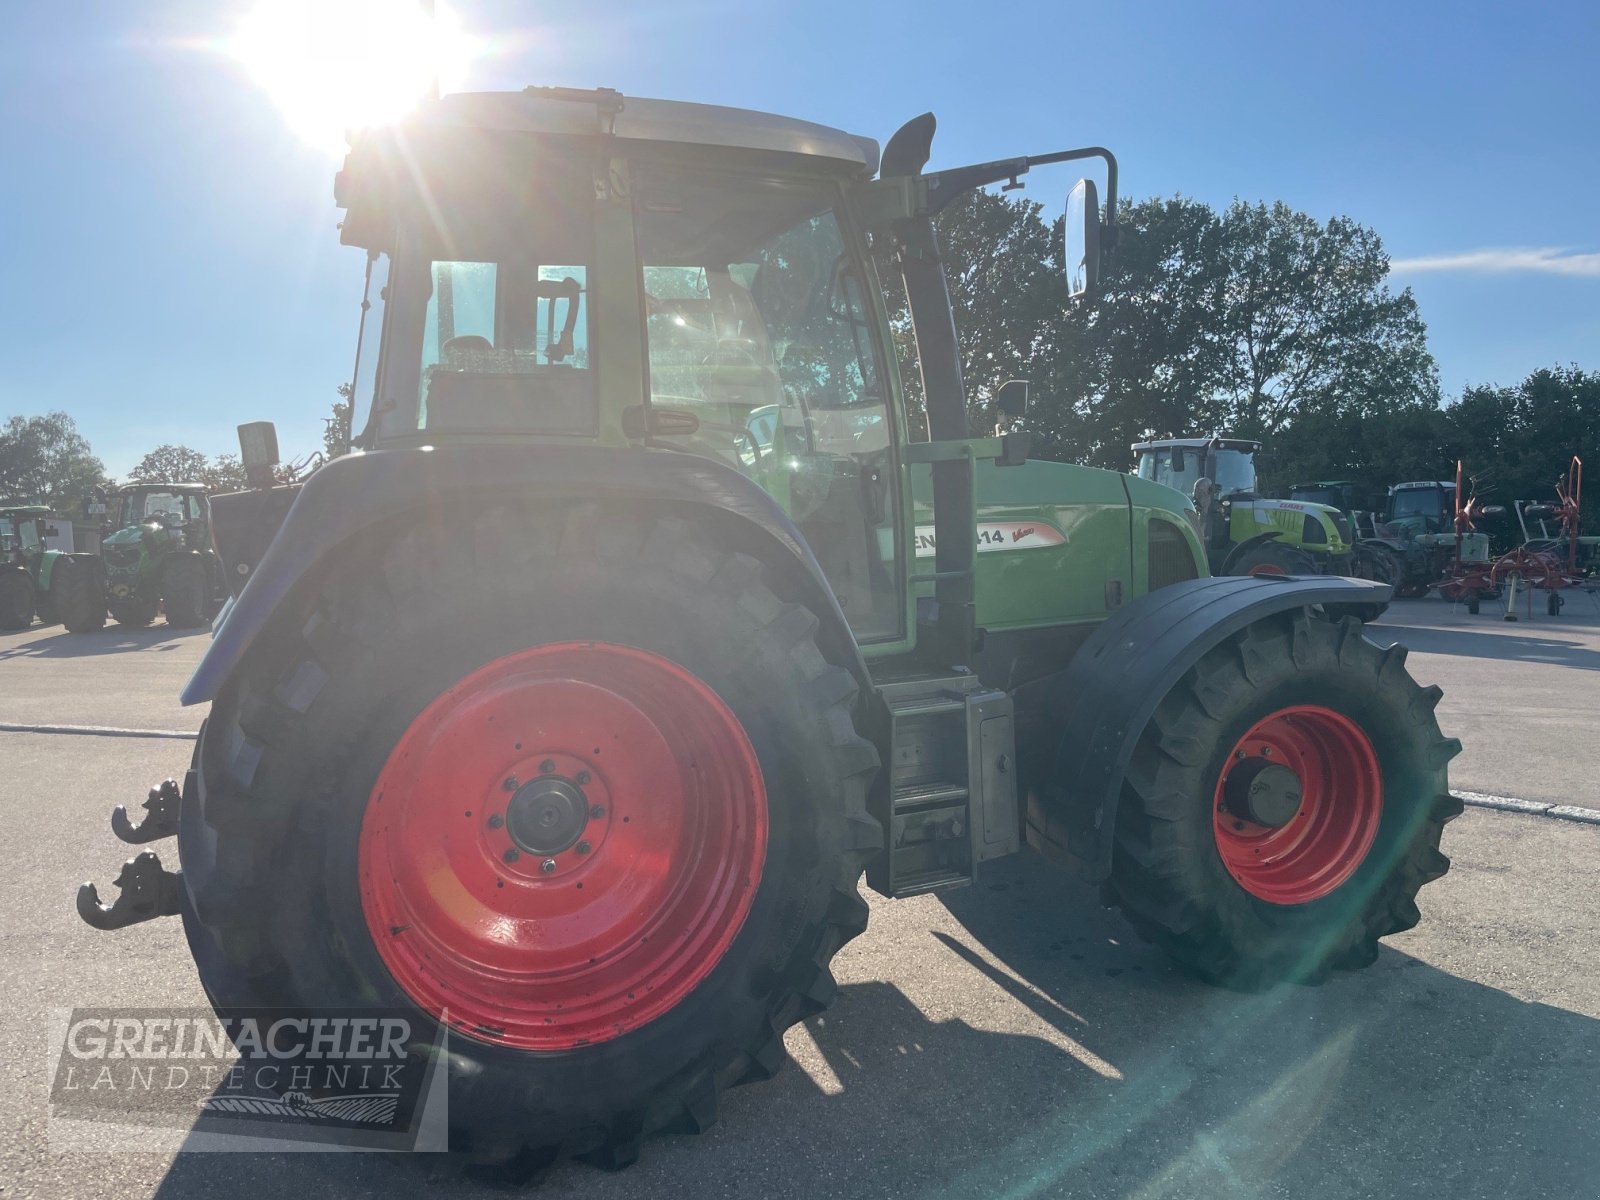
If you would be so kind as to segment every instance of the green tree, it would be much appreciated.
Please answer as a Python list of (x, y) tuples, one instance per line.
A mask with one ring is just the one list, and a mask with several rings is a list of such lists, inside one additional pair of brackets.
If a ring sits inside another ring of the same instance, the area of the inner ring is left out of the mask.
[(211, 464), (206, 455), (183, 445), (164, 444), (146, 454), (130, 473), (129, 477), (133, 482), (153, 483), (177, 483), (202, 481)]
[(232, 454), (224, 454), (213, 457), (199, 478), (214, 492), (225, 493), (245, 490), (248, 486), (244, 468), (238, 457)]
[(104, 465), (93, 454), (70, 416), (58, 411), (35, 417), (12, 416), (0, 430), (0, 501), (45, 504), (61, 514), (83, 518), (83, 505), (90, 493), (105, 482)]
[(348, 452), (352, 433), (353, 387), (347, 383), (338, 386), (339, 399), (333, 404), (330, 417), (324, 419), (324, 451), (327, 459), (331, 460)]

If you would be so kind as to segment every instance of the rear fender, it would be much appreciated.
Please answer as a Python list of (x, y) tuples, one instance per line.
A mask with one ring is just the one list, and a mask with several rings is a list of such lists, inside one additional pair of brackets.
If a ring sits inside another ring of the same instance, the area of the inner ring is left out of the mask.
[(1392, 593), (1387, 584), (1337, 577), (1232, 576), (1170, 584), (1122, 608), (1100, 625), (1063, 670), (1017, 697), (1018, 707), (1047, 710), (1059, 738), (1052, 765), (1030, 788), (1026, 837), (1035, 848), (1056, 858), (1065, 853), (1067, 863), (1091, 881), (1103, 880), (1110, 873), (1113, 831), (1124, 777), (1138, 740), (1162, 699), (1207, 652), (1253, 623), (1273, 614), (1316, 605), (1386, 603)]
[[(495, 504), (508, 498), (625, 501), (649, 510), (695, 508), (714, 527), (720, 544), (760, 558), (787, 592), (806, 603), (819, 618), (818, 642), (830, 661), (846, 666), (865, 687), (868, 681), (864, 662), (836, 598), (804, 538), (781, 507), (755, 483), (728, 466), (688, 453), (593, 446), (484, 444), (392, 449), (346, 455), (319, 469), (287, 500), (290, 506), (216, 632), (212, 645), (181, 694), (183, 705), (212, 700), (293, 592), (347, 543), (391, 519), (445, 504)], [(212, 500), (218, 548), (232, 581), (247, 553), (233, 535), (243, 528), (271, 527), (273, 501), (260, 501), (252, 525), (243, 495)]]
[(65, 552), (54, 550), (46, 550), (41, 557), (38, 574), (37, 584), (38, 590), (42, 593), (48, 593), (51, 585), (51, 580), (56, 562), (63, 556)]

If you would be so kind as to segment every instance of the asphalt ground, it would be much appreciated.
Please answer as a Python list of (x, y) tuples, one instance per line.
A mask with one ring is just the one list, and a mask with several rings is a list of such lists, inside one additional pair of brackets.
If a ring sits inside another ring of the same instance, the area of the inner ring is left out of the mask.
[[(726, 1095), (718, 1125), (704, 1136), (654, 1139), (636, 1168), (610, 1175), (580, 1164), (557, 1168), (537, 1194), (590, 1197), (818, 1196), (1471, 1197), (1600, 1195), (1600, 1147), (1592, 1113), (1600, 1091), (1599, 826), (1470, 808), (1444, 835), (1454, 869), (1422, 894), (1423, 923), (1388, 940), (1376, 966), (1317, 988), (1288, 987), (1248, 998), (1203, 986), (1177, 971), (1086, 890), (1025, 855), (997, 866), (978, 887), (941, 898), (873, 903), (871, 928), (835, 960), (841, 995), (831, 1010), (788, 1035), (793, 1062), (774, 1080)], [(14, 851), (0, 877), (0, 1197), (112, 1197), (504, 1195), (435, 1164), (384, 1156), (73, 1152), (52, 1143), (46, 1100), (51, 1012), (71, 1005), (202, 1006), (178, 922), (156, 921), (111, 935), (89, 930), (72, 911), (72, 891), (87, 876), (108, 887), (128, 849), (110, 835), (108, 811), (187, 763), (187, 742), (0, 731), (0, 808)], [(1508, 624), (1431, 601), (1398, 604), (1372, 634), (1406, 641), (1416, 677), (1445, 686), (1440, 723), (1468, 745), (1452, 776), (1459, 789), (1589, 804), (1600, 761), (1600, 621), (1577, 606), (1561, 617)], [(157, 629), (69, 638), (58, 629), (0, 636), (0, 723), (196, 729), (201, 713), (177, 707), (175, 693), (206, 639)]]

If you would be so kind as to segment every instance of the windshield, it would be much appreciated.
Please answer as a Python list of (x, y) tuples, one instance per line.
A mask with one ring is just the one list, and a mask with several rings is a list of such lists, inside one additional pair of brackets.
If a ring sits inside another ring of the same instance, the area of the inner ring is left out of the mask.
[(674, 430), (660, 440), (720, 460), (750, 476), (785, 506), (807, 536), (859, 636), (897, 634), (902, 616), (892, 567), (895, 536), (889, 456), (890, 428), (883, 366), (857, 263), (837, 215), (838, 193), (825, 184), (642, 166), (636, 173), (636, 230), (647, 320), (651, 404), (659, 423)]
[(1231, 449), (1216, 449), (1210, 453), (1208, 468), (1212, 480), (1222, 495), (1254, 492), (1256, 487), (1256, 476), (1253, 453)]
[(15, 523), (8, 517), (0, 516), (0, 552), (16, 549), (18, 542)]
[(1391, 499), (1390, 520), (1419, 516), (1431, 518), (1442, 518), (1445, 514), (1445, 497), (1443, 489), (1433, 488), (1402, 489), (1394, 493)]
[(179, 493), (163, 491), (134, 492), (127, 498), (127, 508), (124, 524), (134, 524), (157, 518), (161, 518), (171, 523), (177, 523), (185, 519), (185, 498)]

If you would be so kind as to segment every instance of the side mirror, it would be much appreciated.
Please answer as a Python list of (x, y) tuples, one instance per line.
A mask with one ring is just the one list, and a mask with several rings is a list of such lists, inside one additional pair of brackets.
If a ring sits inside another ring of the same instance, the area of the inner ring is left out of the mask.
[(1014, 379), (1003, 384), (995, 395), (994, 406), (997, 414), (1011, 420), (1019, 420), (1026, 414), (1029, 400), (1029, 381)]
[(269, 420), (238, 425), (237, 430), (241, 453), (241, 461), (249, 486), (253, 488), (271, 488), (274, 481), (273, 469), (280, 461), (275, 426)]
[(1068, 296), (1075, 297), (1085, 294), (1098, 282), (1100, 261), (1100, 215), (1097, 187), (1091, 179), (1080, 179), (1070, 192), (1067, 200), (1065, 222), (1065, 243)]
[(1173, 473), (1182, 473), (1186, 468), (1186, 460), (1183, 448), (1179, 447), (1172, 447), (1170, 458), (1171, 469)]

